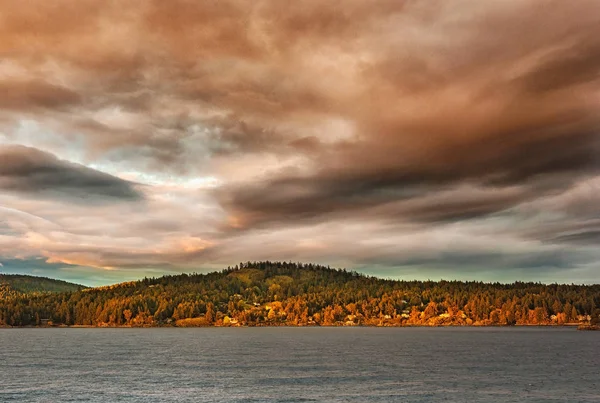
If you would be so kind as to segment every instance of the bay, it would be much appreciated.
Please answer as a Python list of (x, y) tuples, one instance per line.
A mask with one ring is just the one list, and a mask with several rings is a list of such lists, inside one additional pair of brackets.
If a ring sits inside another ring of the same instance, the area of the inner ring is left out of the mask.
[(526, 327), (504, 328), (296, 328), (208, 328), (90, 329), (62, 328), (0, 329), (0, 402), (409, 402), (600, 402), (600, 332), (580, 332), (572, 328)]

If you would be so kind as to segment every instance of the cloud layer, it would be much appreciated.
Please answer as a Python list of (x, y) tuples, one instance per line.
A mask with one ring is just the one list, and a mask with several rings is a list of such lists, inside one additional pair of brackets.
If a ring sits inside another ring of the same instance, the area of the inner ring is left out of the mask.
[(97, 171), (81, 165), (60, 160), (53, 155), (33, 148), (20, 146), (0, 146), (0, 189), (16, 192), (51, 194), (62, 196), (69, 201), (74, 201), (81, 199), (92, 203), (101, 199), (111, 199), (130, 200), (141, 199), (142, 195), (137, 191), (131, 183), (113, 176)]
[(597, 188), (600, 183), (600, 147), (598, 133), (600, 101), (600, 4), (594, 1), (472, 2), (365, 1), (321, 2), (311, 0), (292, 5), (271, 1), (146, 1), (129, 3), (56, 2), (0, 0), (0, 255), (0, 262), (46, 261), (50, 270), (64, 264), (64, 277), (76, 272), (79, 280), (123, 277), (170, 271), (204, 270), (249, 259), (294, 259), (357, 268), (373, 274), (393, 276), (589, 282), (600, 282), (600, 254), (594, 250), (600, 230)]

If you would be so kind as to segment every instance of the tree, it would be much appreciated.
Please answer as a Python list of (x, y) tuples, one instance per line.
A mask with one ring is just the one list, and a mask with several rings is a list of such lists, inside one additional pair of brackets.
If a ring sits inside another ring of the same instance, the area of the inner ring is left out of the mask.
[(208, 303), (206, 306), (206, 311), (205, 318), (207, 322), (207, 323), (211, 324), (214, 322), (215, 318), (214, 306), (212, 303)]
[(132, 316), (132, 311), (128, 309), (126, 309), (123, 311), (123, 315), (125, 319), (125, 324), (129, 324)]
[(595, 309), (591, 315), (590, 324), (591, 325), (596, 326), (600, 325), (600, 309)]

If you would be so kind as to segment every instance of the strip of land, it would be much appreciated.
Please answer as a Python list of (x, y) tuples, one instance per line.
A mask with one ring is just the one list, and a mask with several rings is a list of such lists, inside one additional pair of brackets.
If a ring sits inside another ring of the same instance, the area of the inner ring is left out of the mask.
[(405, 281), (374, 278), (354, 272), (315, 265), (280, 262), (247, 262), (215, 273), (168, 276), (88, 289), (78, 286), (69, 291), (51, 292), (37, 289), (33, 292), (25, 292), (14, 289), (7, 283), (0, 285), (0, 326), (9, 327), (38, 326), (99, 327), (147, 327), (170, 326), (188, 327), (211, 326), (514, 326), (552, 326), (595, 325), (600, 318), (600, 285), (565, 285), (515, 282), (511, 284), (453, 281)]

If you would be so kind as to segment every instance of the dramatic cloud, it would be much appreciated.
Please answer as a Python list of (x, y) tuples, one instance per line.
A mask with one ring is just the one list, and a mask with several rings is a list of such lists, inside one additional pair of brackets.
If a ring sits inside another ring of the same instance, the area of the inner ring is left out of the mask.
[(101, 283), (103, 269), (110, 280), (166, 271), (201, 271), (250, 259), (291, 259), (351, 267), (375, 274), (394, 276), (593, 282), (600, 282), (600, 253), (595, 251), (600, 231), (597, 189), (600, 177), (600, 3), (593, 1), (402, 1), (307, 1), (291, 4), (274, 1), (227, 0), (201, 3), (187, 0), (123, 2), (0, 0), (0, 260), (47, 262), (49, 269), (74, 273), (84, 282), (87, 267), (91, 281)]
[(0, 146), (0, 189), (17, 192), (51, 194), (65, 197), (67, 200), (82, 199), (89, 203), (93, 203), (97, 198), (104, 198), (128, 200), (141, 199), (141, 194), (136, 191), (131, 183), (110, 175), (76, 164), (60, 160), (51, 154), (27, 147), (17, 146)]
[(5, 109), (15, 109), (20, 110), (34, 108), (52, 108), (56, 109), (80, 103), (79, 95), (67, 89), (42, 82), (5, 82), (0, 84), (0, 90), (3, 95), (0, 101), (0, 108)]

